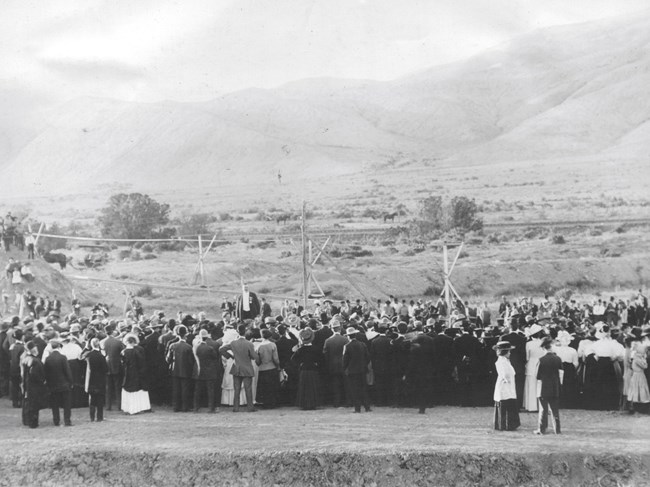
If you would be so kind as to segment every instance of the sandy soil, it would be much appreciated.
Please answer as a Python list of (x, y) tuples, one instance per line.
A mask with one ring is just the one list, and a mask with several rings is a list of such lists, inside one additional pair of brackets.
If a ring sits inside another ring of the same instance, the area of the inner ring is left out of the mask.
[(34, 431), (20, 426), (19, 410), (11, 409), (7, 400), (0, 401), (0, 447), (4, 453), (0, 461), (3, 474), (0, 485), (204, 485), (209, 484), (246, 485), (650, 485), (650, 442), (646, 441), (650, 426), (650, 417), (591, 411), (562, 411), (564, 435), (535, 436), (536, 414), (522, 413), (522, 426), (518, 432), (496, 432), (491, 429), (492, 408), (431, 408), (424, 417), (411, 410), (376, 408), (370, 413), (354, 414), (348, 408), (301, 411), (291, 408), (235, 414), (225, 407), (218, 414), (196, 413), (173, 413), (165, 408), (132, 417), (110, 411), (105, 423), (90, 423), (85, 409), (73, 410), (73, 428), (53, 427), (50, 411), (41, 411), (41, 426)]

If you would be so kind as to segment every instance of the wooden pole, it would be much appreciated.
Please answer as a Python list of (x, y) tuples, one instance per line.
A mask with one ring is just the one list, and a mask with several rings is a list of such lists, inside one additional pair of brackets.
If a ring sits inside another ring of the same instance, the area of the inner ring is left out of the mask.
[(447, 317), (448, 325), (451, 325), (451, 304), (450, 287), (448, 269), (448, 248), (446, 242), (443, 246), (443, 257), (444, 279), (444, 290), (445, 300), (447, 307)]
[(199, 272), (201, 285), (204, 285), (205, 281), (204, 276), (203, 255), (202, 236), (200, 235), (198, 236), (199, 256)]
[(308, 260), (306, 238), (306, 210), (305, 212), (306, 204), (303, 199), (302, 206), (301, 229), (302, 249), (303, 285), (303, 306), (306, 311), (308, 305), (309, 285), (309, 281), (307, 265)]

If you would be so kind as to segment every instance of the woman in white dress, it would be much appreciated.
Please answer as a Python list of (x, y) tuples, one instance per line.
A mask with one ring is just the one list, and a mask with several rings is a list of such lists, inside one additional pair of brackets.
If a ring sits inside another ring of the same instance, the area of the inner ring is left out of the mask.
[(539, 324), (534, 324), (527, 329), (527, 333), (531, 339), (526, 345), (526, 367), (525, 372), (526, 374), (524, 387), (523, 408), (527, 411), (534, 412), (538, 410), (537, 389), (537, 372), (539, 360), (546, 352), (541, 346), (541, 339), (544, 334), (543, 328)]
[(151, 411), (149, 395), (144, 385), (145, 361), (144, 352), (142, 348), (137, 346), (138, 342), (138, 337), (130, 333), (125, 336), (124, 341), (126, 347), (122, 352), (122, 361), (124, 372), (123, 384), (121, 398), (121, 410), (130, 415), (145, 411)]

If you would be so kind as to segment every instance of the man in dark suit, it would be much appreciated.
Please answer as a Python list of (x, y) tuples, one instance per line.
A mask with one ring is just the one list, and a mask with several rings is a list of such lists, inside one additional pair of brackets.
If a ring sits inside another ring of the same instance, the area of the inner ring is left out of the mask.
[(108, 336), (103, 342), (102, 347), (106, 356), (107, 368), (106, 395), (106, 406), (108, 411), (112, 410), (113, 401), (115, 401), (117, 409), (120, 410), (121, 406), (122, 368), (121, 353), (124, 348), (124, 344), (116, 336), (116, 329), (115, 325), (109, 325), (106, 330)]
[(258, 355), (254, 348), (253, 344), (244, 337), (247, 327), (244, 323), (238, 326), (238, 332), (240, 337), (229, 344), (222, 346), (219, 351), (222, 355), (228, 357), (232, 356), (235, 359), (230, 372), (233, 376), (234, 388), (234, 397), (233, 412), (239, 412), (241, 387), (243, 383), (247, 402), (247, 412), (254, 412), (258, 410), (254, 408), (252, 389), (252, 379), (254, 375), (254, 369), (251, 361), (258, 359)]
[(39, 358), (37, 346), (32, 342), (26, 343), (26, 351), (28, 355), (24, 360), (24, 368), (23, 385), (24, 393), (25, 423), (31, 428), (37, 428), (39, 421), (39, 413), (42, 404), (46, 401), (47, 391), (45, 384), (45, 377), (42, 364)]
[(204, 329), (200, 329), (199, 335), (201, 342), (196, 349), (195, 355), (197, 360), (195, 372), (194, 376), (195, 380), (194, 397), (194, 411), (199, 412), (201, 395), (205, 389), (208, 400), (209, 413), (216, 413), (216, 406), (215, 402), (217, 387), (217, 383), (219, 376), (219, 366), (220, 356), (217, 350), (206, 342), (211, 339), (208, 331)]
[(551, 351), (553, 340), (551, 337), (545, 337), (541, 344), (542, 348), (546, 350), (546, 354), (540, 358), (537, 375), (538, 385), (538, 399), (539, 405), (538, 428), (534, 433), (540, 435), (545, 433), (548, 425), (549, 408), (551, 414), (554, 433), (561, 434), (559, 411), (559, 401), (561, 381), (561, 375), (563, 368), (562, 361), (556, 354)]
[(45, 361), (44, 366), (44, 371), (47, 385), (50, 395), (54, 426), (60, 426), (60, 413), (59, 408), (62, 407), (64, 412), (64, 422), (65, 426), (72, 426), (71, 419), (71, 392), (73, 381), (71, 370), (66, 357), (60, 353), (61, 349), (61, 343), (57, 340), (52, 340), (50, 343), (52, 350)]
[(341, 324), (337, 321), (332, 321), (332, 330), (333, 334), (325, 340), (323, 347), (324, 360), (326, 365), (329, 381), (332, 406), (336, 407), (340, 407), (345, 396), (343, 360), (343, 352), (345, 345), (350, 341), (345, 337), (340, 334)]
[(454, 344), (458, 381), (458, 389), (460, 405), (474, 407), (477, 402), (477, 392), (476, 388), (480, 366), (480, 362), (481, 346), (480, 342), (470, 328), (470, 325), (464, 324), (462, 330), (462, 334), (454, 339)]
[(510, 353), (510, 361), (515, 371), (515, 384), (518, 403), (521, 409), (523, 406), (523, 396), (525, 381), (526, 355), (526, 344), (527, 340), (525, 335), (519, 329), (519, 323), (514, 319), (511, 324), (511, 332), (501, 336), (500, 340), (509, 342), (514, 348)]
[(377, 326), (378, 335), (370, 341), (370, 355), (375, 381), (375, 404), (379, 406), (388, 406), (391, 402), (393, 398), (393, 349), (390, 338), (385, 335), (388, 329), (388, 319), (382, 319)]
[(417, 335), (412, 340), (409, 355), (409, 362), (406, 374), (406, 378), (413, 401), (418, 409), (420, 414), (425, 414), (426, 407), (429, 406), (432, 399), (432, 389), (434, 372), (433, 345), (433, 339), (429, 336), (423, 333), (420, 328)]
[(150, 333), (146, 336), (142, 345), (144, 350), (145, 362), (145, 380), (148, 385), (148, 389), (152, 404), (161, 405), (167, 397), (168, 389), (166, 386), (167, 378), (167, 367), (164, 356), (159, 349), (159, 340), (163, 325), (157, 318), (153, 318), (148, 328)]
[(293, 405), (295, 402), (295, 398), (298, 382), (298, 369), (296, 364), (291, 359), (293, 353), (292, 348), (298, 344), (298, 339), (290, 333), (287, 333), (287, 329), (285, 325), (279, 325), (277, 329), (279, 337), (276, 342), (280, 364), (280, 369), (285, 371), (287, 375), (286, 382), (281, 386), (279, 403), (285, 405)]
[(172, 376), (172, 405), (174, 412), (186, 412), (190, 410), (190, 383), (192, 379), (195, 359), (191, 345), (186, 342), (187, 328), (183, 325), (177, 325), (175, 332), (179, 339), (175, 342), (171, 344), (168, 352), (167, 361), (171, 364)]
[(397, 326), (397, 336), (391, 340), (391, 344), (393, 352), (394, 365), (393, 386), (394, 395), (393, 400), (393, 405), (404, 407), (407, 403), (407, 395), (405, 378), (409, 360), (409, 352), (411, 343), (405, 337), (408, 327), (406, 323), (400, 322)]
[(23, 331), (16, 327), (13, 331), (13, 343), (9, 346), (10, 364), (10, 368), (11, 394), (12, 404), (14, 408), (18, 408), (22, 407), (21, 376), (21, 370), (20, 359), (25, 349), (23, 341)]
[(368, 371), (368, 365), (370, 362), (370, 356), (366, 345), (357, 339), (358, 330), (352, 327), (348, 327), (346, 334), (350, 341), (344, 346), (343, 355), (343, 364), (344, 370), (349, 382), (349, 387), (351, 398), (355, 413), (360, 413), (362, 402), (366, 412), (371, 411), (367, 391), (367, 382), (366, 375)]
[(443, 331), (442, 323), (434, 324), (434, 333), (432, 336), (434, 377), (433, 382), (434, 403), (439, 404), (450, 405), (454, 403), (455, 384), (453, 378), (455, 362), (454, 343), (454, 339)]

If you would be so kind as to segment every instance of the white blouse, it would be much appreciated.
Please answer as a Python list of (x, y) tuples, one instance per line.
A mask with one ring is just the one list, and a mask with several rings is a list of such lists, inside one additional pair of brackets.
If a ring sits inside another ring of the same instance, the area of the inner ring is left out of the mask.
[(517, 399), (515, 383), (515, 371), (510, 362), (509, 359), (504, 356), (499, 356), (496, 362), (496, 370), (498, 375), (494, 392), (494, 401), (500, 401), (510, 399)]

